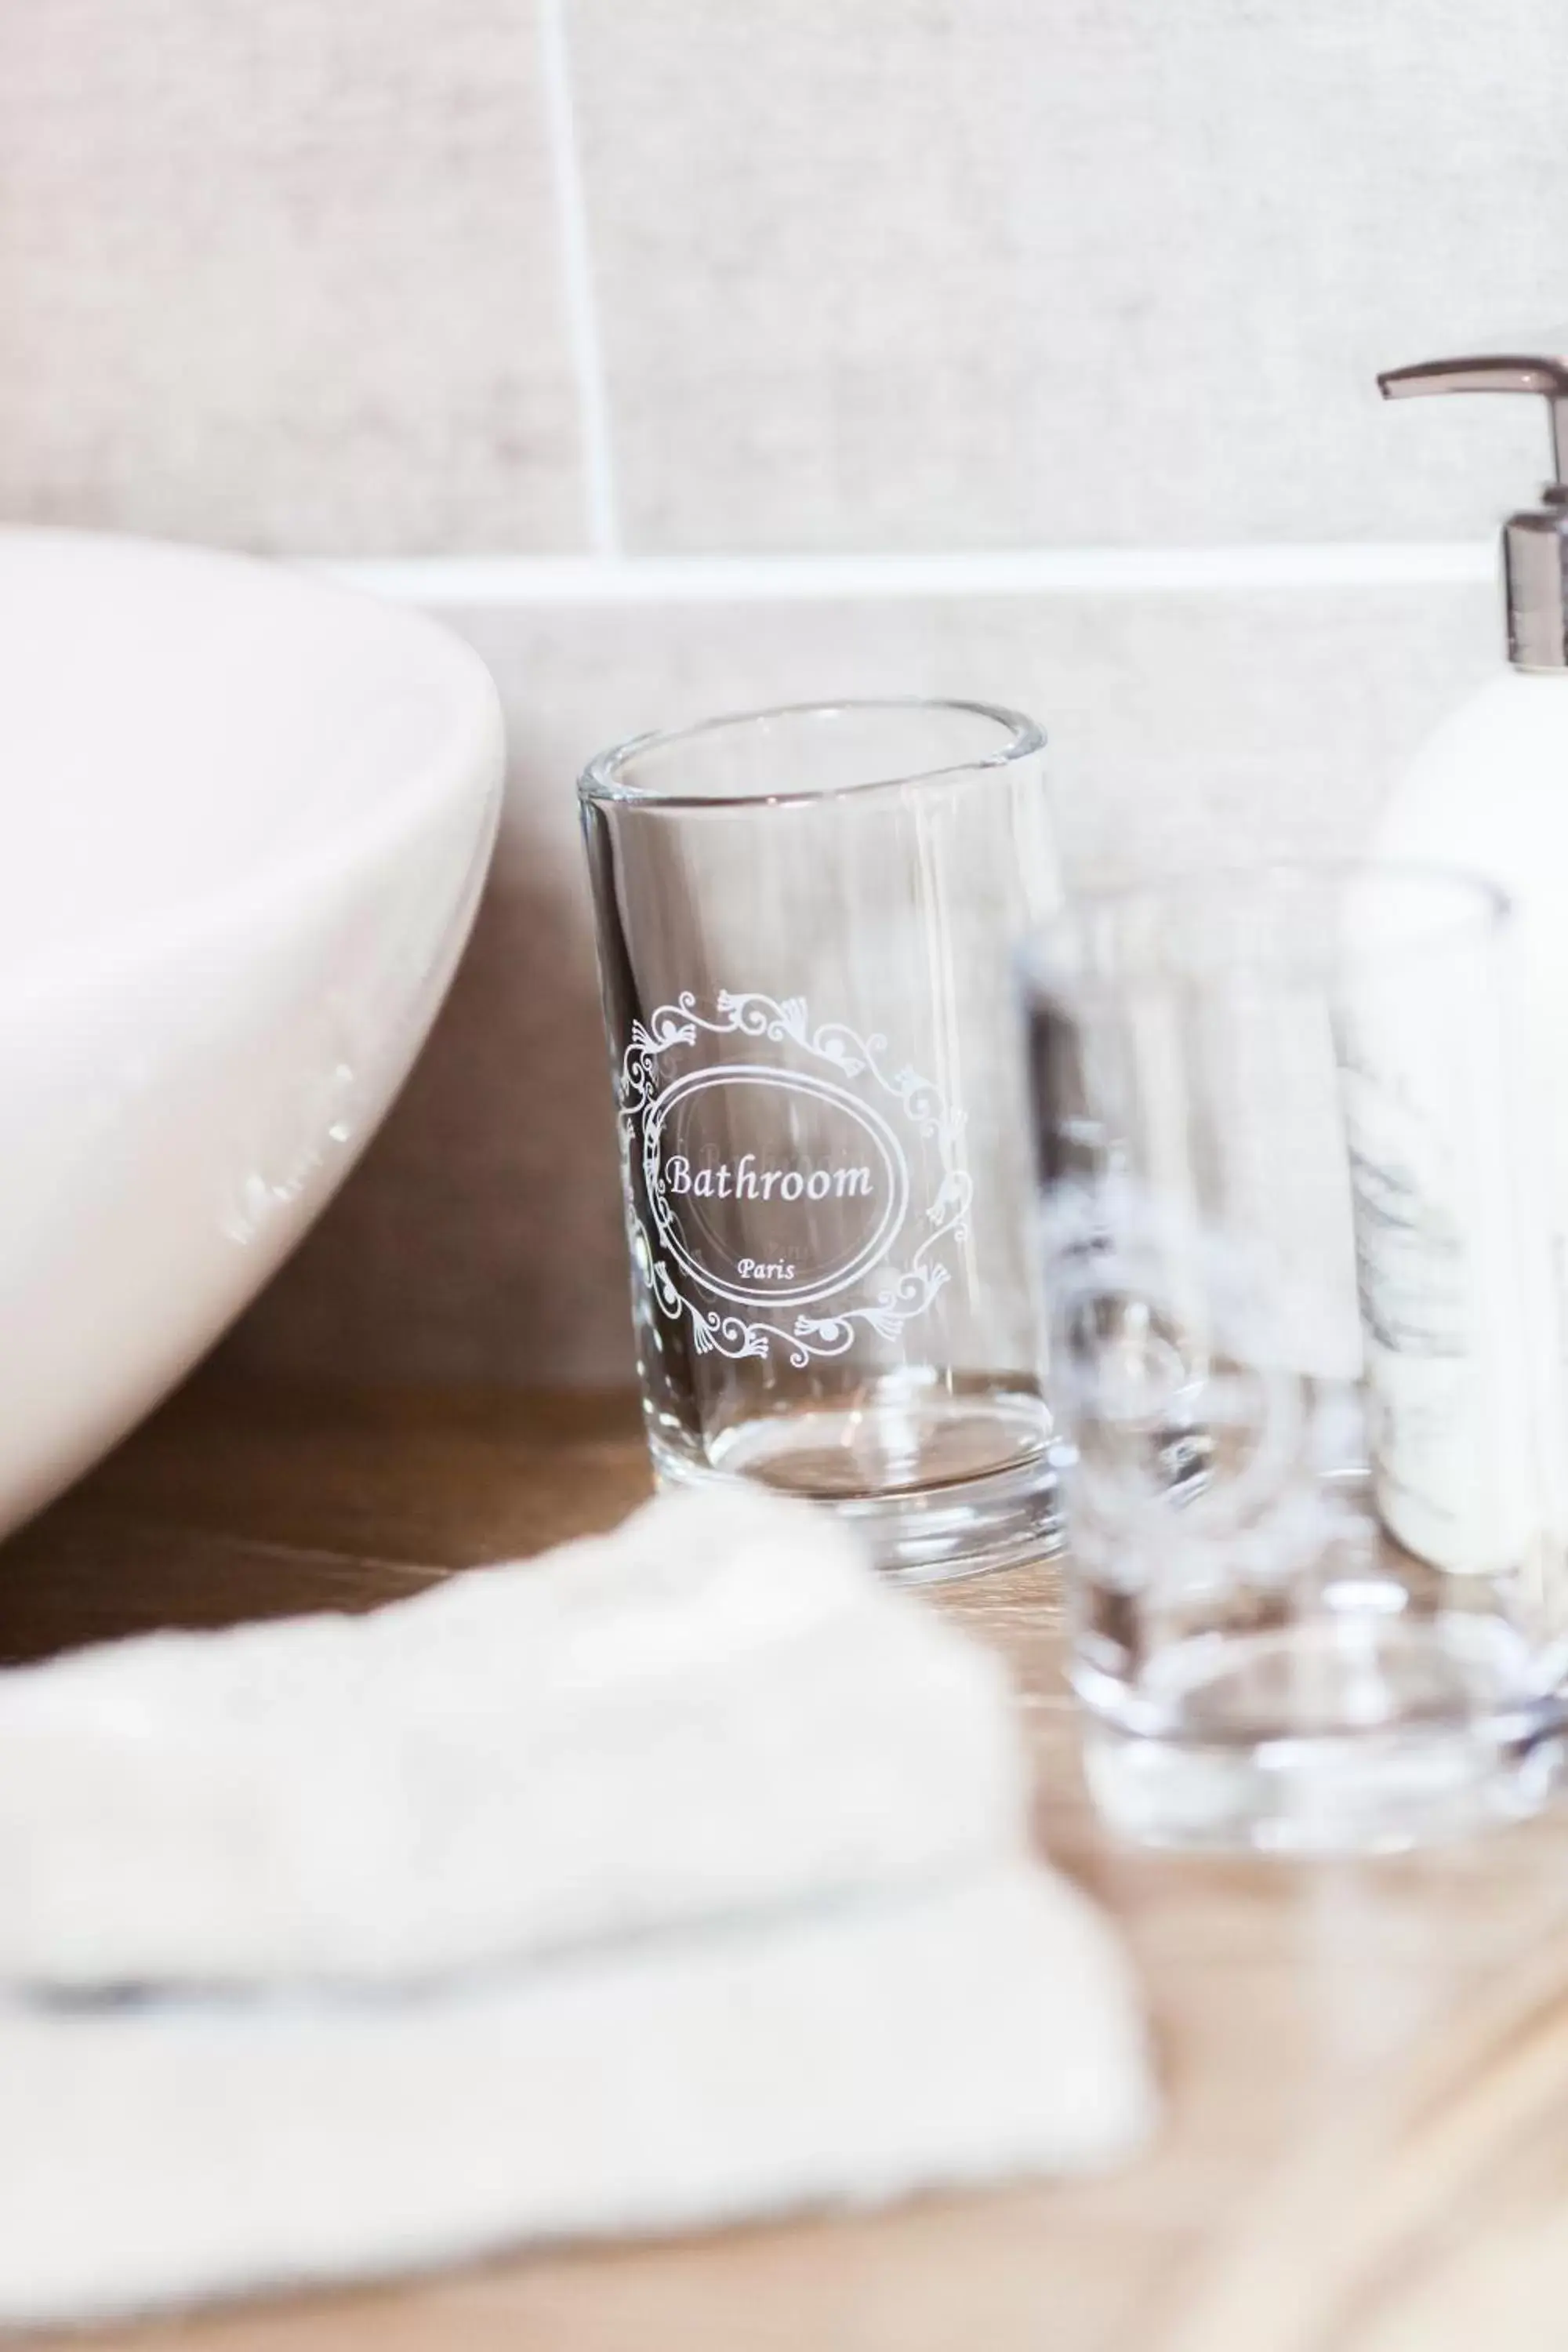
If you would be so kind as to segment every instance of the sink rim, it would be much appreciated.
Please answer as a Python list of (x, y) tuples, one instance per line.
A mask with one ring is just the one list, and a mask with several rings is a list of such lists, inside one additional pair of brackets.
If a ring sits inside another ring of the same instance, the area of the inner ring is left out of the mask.
[(0, 526), (0, 569), (34, 550), (79, 557), (91, 568), (122, 563), (129, 572), (148, 562), (236, 589), (352, 625), (363, 643), (367, 625), (394, 646), (400, 637), (418, 657), (418, 684), (443, 697), (440, 737), (375, 799), (360, 804), (321, 839), (271, 852), (251, 872), (190, 889), (174, 899), (130, 909), (95, 933), (24, 948), (10, 961), (0, 943), (0, 1025), (39, 1002), (123, 983), (140, 970), (199, 951), (214, 933), (249, 928), (340, 884), (346, 870), (397, 853), (423, 825), (449, 822), (455, 803), (490, 796), (497, 804), (488, 834), (493, 835), (505, 750), (500, 697), (491, 675), (477, 653), (451, 632), (416, 610), (279, 560), (168, 541), (43, 527)]

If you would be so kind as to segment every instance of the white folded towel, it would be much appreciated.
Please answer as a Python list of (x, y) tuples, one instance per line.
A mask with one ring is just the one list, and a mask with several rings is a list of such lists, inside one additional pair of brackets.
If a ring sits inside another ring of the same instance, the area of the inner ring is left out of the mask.
[(654, 2231), (1026, 2173), (1096, 2168), (1131, 2153), (1152, 2128), (1154, 2104), (1137, 1999), (1117, 1943), (1087, 1901), (1028, 1857), (1025, 1758), (1003, 1669), (922, 1604), (878, 1582), (827, 1517), (743, 1492), (658, 1502), (611, 1537), (521, 1567), (479, 1571), (376, 1615), (148, 1639), (0, 1677), (0, 2325), (100, 2318), (252, 2289), (369, 2276), (538, 2241)]
[(914, 2189), (982, 2184), (1013, 2174), (1098, 2168), (1135, 2152), (1153, 2120), (1134, 1997), (1119, 1948), (1089, 1903), (1051, 1874), (1015, 1865), (943, 1892), (822, 1912), (409, 1992), (78, 2010), (0, 2010), (0, 2322), (28, 2324), (106, 2317), (225, 2294), (405, 2271), (530, 2242), (666, 2231), (805, 2208), (880, 2202)]
[(1020, 1848), (1028, 1787), (1001, 1663), (868, 1573), (854, 1543), (826, 1513), (740, 1487), (654, 1501), (616, 1532), (524, 1563), (474, 1571), (380, 1612), (142, 1638), (0, 1675), (0, 1980), (66, 1986), (393, 1979), (949, 1873)]

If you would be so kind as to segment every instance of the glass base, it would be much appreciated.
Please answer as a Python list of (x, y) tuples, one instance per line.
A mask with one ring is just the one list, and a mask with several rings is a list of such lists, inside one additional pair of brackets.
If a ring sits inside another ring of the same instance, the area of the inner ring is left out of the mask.
[(742, 1478), (824, 1504), (854, 1528), (878, 1569), (904, 1581), (935, 1581), (1036, 1559), (1061, 1549), (1063, 1532), (1058, 1479), (1050, 1456), (1051, 1426), (1041, 1401), (1016, 1393), (954, 1395), (928, 1391), (855, 1407), (816, 1408), (752, 1419), (714, 1442), (708, 1463), (695, 1464), (649, 1435), (655, 1472), (662, 1486), (700, 1486)]
[[(1510, 1637), (1492, 1621), (1453, 1615), (1396, 1628), (1366, 1628), (1347, 1643), (1344, 1629), (1311, 1624), (1202, 1645), (1221, 1672), (1184, 1681), (1179, 1727), (1140, 1731), (1090, 1711), (1084, 1741), (1086, 1778), (1103, 1817), (1118, 1832), (1142, 1844), (1188, 1850), (1328, 1856), (1396, 1853), (1531, 1817), (1556, 1794), (1564, 1775), (1564, 1721), (1556, 1701), (1519, 1701)], [(1303, 1698), (1300, 1731), (1282, 1732), (1281, 1695), (1292, 1685)], [(1271, 1722), (1268, 1735), (1245, 1727), (1248, 1694)], [(1383, 1702), (1375, 1716), (1366, 1701), (1375, 1685)], [(1483, 1686), (1489, 1662), (1500, 1677), (1489, 1691)]]

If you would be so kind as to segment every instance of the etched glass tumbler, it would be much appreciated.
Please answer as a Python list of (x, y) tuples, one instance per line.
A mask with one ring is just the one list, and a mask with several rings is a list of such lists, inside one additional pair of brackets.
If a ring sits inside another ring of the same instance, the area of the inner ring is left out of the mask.
[(636, 740), (593, 761), (580, 783), (618, 1122), (645, 1423), (658, 1477), (672, 1486), (742, 1477), (824, 1501), (856, 1521), (882, 1567), (918, 1578), (967, 1571), (1037, 1553), (1057, 1536), (1057, 1486), (1039, 1381), (1026, 1076), (1016, 1008), (1016, 959), (1024, 937), (1059, 901), (1038, 729), (1017, 714), (970, 703), (884, 702), (791, 708)]
[(1561, 1328), (1531, 1110), (1508, 989), (1507, 908), (1481, 884), (1434, 872), (1303, 866), (1207, 877), (1080, 901), (1028, 958), (1051, 1398), (1061, 1432), (1071, 1528), (1072, 1680), (1086, 1710), (1086, 1768), (1101, 1810), (1128, 1833), (1153, 1843), (1299, 1851), (1388, 1850), (1531, 1811), (1550, 1790), (1559, 1759), (1563, 1643)]

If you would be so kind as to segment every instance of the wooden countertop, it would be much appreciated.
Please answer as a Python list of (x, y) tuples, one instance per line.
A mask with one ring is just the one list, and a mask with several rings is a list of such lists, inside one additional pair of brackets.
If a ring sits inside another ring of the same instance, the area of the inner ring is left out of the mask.
[[(526, 2258), (405, 2285), (249, 2308), (93, 2337), (144, 2352), (1469, 2352), (1505, 2335), (1528, 2350), (1568, 2343), (1568, 1813), (1482, 1842), (1389, 1864), (1312, 1867), (1200, 1862), (1111, 1850), (1098, 1832), (1079, 1779), (1054, 1573), (1041, 1567), (945, 1588), (933, 1601), (1006, 1653), (1020, 1678), (1038, 1764), (1043, 1843), (1116, 1915), (1143, 1970), (1171, 2109), (1155, 2154), (1116, 2179), (926, 2202), (884, 2215), (745, 2231), (710, 2240)], [(41, 1521), (0, 1549), (0, 1655), (11, 1662), (132, 1630), (373, 1603), (486, 1559), (525, 1553), (616, 1520), (648, 1485), (635, 1416), (626, 1402), (261, 1388), (206, 1375)]]

